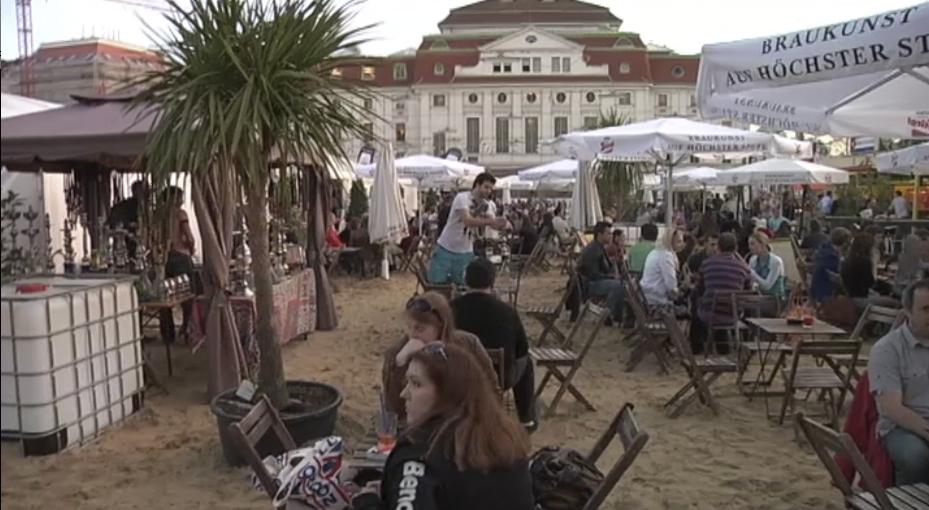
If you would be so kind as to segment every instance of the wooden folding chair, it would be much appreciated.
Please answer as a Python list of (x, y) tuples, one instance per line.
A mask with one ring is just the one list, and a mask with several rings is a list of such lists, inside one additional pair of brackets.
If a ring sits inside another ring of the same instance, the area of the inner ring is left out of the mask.
[[(858, 510), (924, 510), (929, 508), (929, 484), (919, 484), (894, 487), (885, 489), (851, 437), (846, 433), (839, 433), (805, 417), (802, 413), (798, 413), (795, 419), (798, 426), (815, 451), (818, 457), (831, 476), (833, 484), (842, 492), (847, 508)], [(837, 453), (850, 459), (860, 479), (859, 483), (865, 491), (856, 492), (844, 475), (834, 457)]]
[(238, 452), (253, 470), (266, 493), (273, 499), (279, 488), (276, 480), (268, 471), (256, 447), (269, 430), (273, 432), (283, 449), (272, 453), (277, 454), (296, 449), (295, 441), (285, 427), (276, 409), (271, 405), (270, 401), (266, 395), (262, 395), (259, 401), (243, 419), (236, 423), (231, 424), (228, 429), (230, 439)]
[[(716, 337), (717, 333), (724, 333), (728, 341), (729, 347), (733, 350), (737, 349), (743, 335), (748, 329), (746, 325), (741, 322), (738, 301), (744, 297), (756, 295), (754, 291), (731, 291), (713, 290), (701, 296), (698, 302), (698, 309), (707, 310), (706, 335), (704, 339), (704, 352), (709, 355), (717, 353), (717, 346)], [(717, 321), (718, 316), (728, 317), (727, 320)]]
[(676, 417), (695, 400), (699, 399), (703, 404), (711, 408), (714, 414), (719, 415), (719, 408), (710, 390), (712, 383), (723, 374), (737, 372), (738, 366), (736, 362), (725, 356), (709, 356), (698, 359), (694, 356), (689, 344), (673, 314), (665, 312), (662, 316), (669, 335), (679, 354), (680, 361), (688, 376), (688, 382), (670, 399), (664, 405), (669, 417)]
[(584, 506), (582, 510), (598, 510), (602, 504), (631, 465), (649, 440), (649, 434), (640, 428), (633, 413), (634, 406), (626, 402), (615, 416), (608, 429), (604, 432), (587, 457), (588, 461), (595, 465), (605, 451), (615, 438), (619, 439), (624, 451), (610, 469), (597, 489)]
[[(782, 425), (789, 407), (794, 414), (796, 410), (795, 391), (819, 392), (823, 404), (826, 416), (833, 428), (837, 428), (840, 409), (837, 404), (844, 400), (844, 394), (849, 386), (850, 370), (842, 378), (832, 368), (824, 366), (800, 366), (800, 359), (804, 356), (811, 356), (822, 359), (829, 356), (842, 355), (850, 356), (852, 367), (856, 363), (861, 347), (861, 340), (847, 340), (807, 341), (801, 340), (794, 348), (793, 355), (789, 370), (781, 372), (785, 391), (777, 422)], [(838, 398), (833, 392), (838, 392)]]
[(544, 272), (548, 270), (549, 266), (546, 260), (545, 244), (542, 240), (538, 240), (529, 255), (523, 271), (531, 272), (536, 274)]
[[(741, 392), (750, 398), (757, 394), (757, 387), (762, 386), (766, 388), (771, 386), (787, 355), (792, 352), (792, 347), (787, 343), (765, 340), (756, 337), (748, 339), (739, 338), (737, 345), (737, 359), (740, 365), (737, 380), (737, 384)], [(741, 294), (734, 297), (734, 308), (740, 320), (750, 317), (762, 317), (764, 312), (776, 307), (777, 301), (774, 296), (758, 294)], [(754, 381), (744, 381), (744, 376), (756, 355), (760, 361), (758, 380)], [(772, 354), (776, 356), (774, 366), (771, 371), (771, 375), (764, 379), (764, 373), (768, 358)]]
[(405, 251), (400, 256), (400, 261), (397, 268), (398, 271), (407, 271), (412, 269), (414, 261), (418, 257), (421, 241), (421, 236), (417, 235), (412, 237), (410, 243)]
[[(566, 391), (570, 393), (589, 410), (596, 411), (595, 407), (588, 401), (574, 385), (572, 381), (583, 362), (599, 332), (609, 315), (607, 309), (588, 303), (584, 307), (562, 346), (558, 348), (533, 347), (529, 349), (529, 354), (538, 367), (544, 368), (546, 372), (536, 391), (534, 398), (538, 399), (553, 376), (561, 383), (544, 416), (551, 416), (555, 411), (558, 404)], [(572, 350), (571, 345), (588, 315), (591, 319), (591, 329), (587, 338), (578, 352)], [(561, 370), (567, 368), (567, 373)]]
[(645, 298), (638, 283), (630, 274), (626, 273), (625, 279), (626, 295), (626, 306), (632, 310), (635, 320), (635, 329), (623, 340), (631, 342), (631, 351), (625, 367), (626, 372), (634, 370), (649, 354), (653, 354), (658, 362), (659, 370), (663, 373), (668, 373), (670, 364), (667, 353), (668, 333), (664, 321), (660, 318), (652, 317), (647, 311)]
[(433, 291), (441, 294), (451, 301), (454, 293), (454, 284), (435, 284), (428, 282), (425, 262), (421, 257), (413, 261), (413, 272), (417, 280), (417, 285), (414, 291), (414, 296), (422, 293)]
[(527, 316), (532, 318), (540, 322), (543, 328), (542, 332), (537, 343), (537, 347), (542, 347), (546, 339), (549, 334), (555, 336), (559, 344), (565, 342), (566, 338), (563, 332), (558, 328), (557, 323), (561, 316), (568, 300), (578, 284), (577, 275), (573, 270), (569, 274), (568, 282), (563, 294), (556, 306), (552, 307), (548, 306), (538, 306), (526, 308), (524, 312)]

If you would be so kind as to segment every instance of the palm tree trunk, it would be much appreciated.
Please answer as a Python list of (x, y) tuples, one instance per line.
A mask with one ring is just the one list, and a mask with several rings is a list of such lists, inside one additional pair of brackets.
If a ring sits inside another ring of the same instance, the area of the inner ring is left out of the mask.
[(256, 182), (247, 188), (247, 222), (249, 230), (248, 240), (251, 253), (251, 269), (253, 274), (255, 290), (256, 322), (255, 328), (260, 354), (259, 381), (259, 389), (268, 396), (275, 408), (283, 409), (290, 405), (284, 376), (280, 345), (272, 322), (273, 312), (273, 285), (271, 274), (269, 233), (267, 217), (267, 172), (256, 172)]

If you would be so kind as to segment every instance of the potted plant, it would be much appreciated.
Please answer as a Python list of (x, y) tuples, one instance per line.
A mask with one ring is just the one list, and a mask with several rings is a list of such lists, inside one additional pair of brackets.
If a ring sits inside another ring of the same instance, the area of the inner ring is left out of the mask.
[(248, 228), (256, 312), (255, 332), (261, 356), (257, 387), (283, 415), (298, 442), (308, 434), (325, 435), (331, 433), (342, 398), (336, 389), (328, 385), (297, 381), (285, 382), (280, 345), (272, 323), (273, 304), (268, 223), (268, 188), (270, 167), (294, 164), (324, 166), (331, 155), (343, 155), (341, 141), (346, 136), (363, 136), (366, 132), (362, 120), (372, 116), (361, 107), (369, 93), (356, 82), (342, 79), (332, 70), (344, 64), (339, 55), (347, 55), (362, 42), (359, 36), (369, 27), (348, 28), (351, 12), (329, 0), (300, 1), (190, 0), (187, 9), (170, 0), (169, 29), (155, 41), (163, 58), (162, 66), (132, 85), (141, 90), (135, 106), (154, 110), (156, 115), (143, 158), (157, 185), (180, 168), (189, 173), (202, 236), (206, 278), (214, 283), (206, 291), (217, 319), (207, 321), (207, 350), (213, 345), (227, 361), (210, 363), (210, 373), (212, 404), (223, 441), (228, 424), (243, 417), (251, 407), (233, 396), (238, 381), (222, 370), (242, 359), (228, 353), (236, 350), (237, 336), (228, 306), (224, 306), (235, 209), (243, 197)]

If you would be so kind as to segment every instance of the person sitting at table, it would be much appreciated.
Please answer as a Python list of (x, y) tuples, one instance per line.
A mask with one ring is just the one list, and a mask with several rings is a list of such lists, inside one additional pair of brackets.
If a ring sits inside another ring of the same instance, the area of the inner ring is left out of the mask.
[(621, 323), (625, 299), (625, 288), (623, 282), (619, 280), (616, 266), (607, 254), (606, 247), (611, 241), (611, 224), (604, 222), (598, 222), (593, 228), (594, 238), (582, 251), (578, 258), (577, 269), (588, 296), (596, 298), (605, 298), (611, 313), (611, 321)]
[(656, 241), (658, 237), (658, 227), (653, 223), (646, 223), (640, 227), (640, 238), (638, 242), (630, 248), (628, 255), (628, 261), (629, 271), (634, 274), (641, 276), (644, 269), (646, 259), (655, 246)]
[(496, 382), (497, 378), (492, 362), (477, 337), (471, 333), (456, 329), (452, 310), (447, 299), (439, 293), (428, 292), (413, 298), (407, 303), (404, 315), (406, 322), (406, 335), (385, 352), (382, 373), (382, 382), (387, 410), (395, 412), (402, 421), (406, 415), (404, 404), (400, 394), (403, 388), (405, 372), (412, 354), (426, 346), (433, 343), (454, 344), (473, 354), (489, 380)]
[(570, 244), (573, 240), (571, 233), (571, 229), (564, 217), (564, 208), (560, 203), (554, 211), (554, 215), (552, 218), (552, 228), (560, 245)]
[(919, 483), (929, 483), (929, 279), (921, 279), (909, 285), (903, 293), (903, 304), (907, 321), (880, 339), (869, 352), (868, 371), (871, 391), (874, 395), (879, 413), (877, 432), (894, 464), (895, 485), (907, 485)]
[(787, 294), (786, 287), (786, 280), (783, 260), (771, 251), (768, 236), (761, 232), (756, 232), (749, 238), (749, 249), (752, 254), (749, 260), (749, 265), (753, 282), (758, 285), (759, 291), (764, 294), (774, 296), (778, 302), (778, 308), (786, 303)]
[[(710, 296), (719, 293), (747, 290), (751, 288), (751, 271), (747, 264), (736, 254), (737, 240), (734, 234), (726, 233), (719, 236), (718, 247), (708, 242), (707, 249), (708, 255), (702, 260), (694, 273), (698, 275), (695, 292), (696, 313), (693, 317), (690, 334), (691, 347), (694, 353), (699, 354), (703, 352), (707, 334), (707, 326), (710, 322), (728, 325), (732, 323), (731, 311), (724, 308), (712, 309), (712, 300), (699, 300), (704, 296)], [(725, 337), (713, 339), (717, 344), (717, 353), (728, 354), (728, 346)]]
[(820, 248), (825, 243), (829, 241), (829, 236), (822, 232), (822, 224), (816, 219), (810, 221), (808, 233), (803, 238), (800, 244), (800, 248), (803, 250), (807, 250), (814, 252)]
[(648, 305), (654, 308), (658, 307), (673, 308), (674, 303), (681, 295), (681, 290), (678, 285), (678, 260), (677, 251), (681, 249), (683, 245), (682, 232), (676, 228), (671, 228), (666, 230), (665, 234), (662, 239), (649, 254), (645, 262), (640, 285)]
[(833, 296), (834, 292), (833, 284), (829, 276), (830, 272), (838, 273), (843, 252), (851, 236), (850, 232), (841, 226), (832, 230), (830, 234), (830, 240), (821, 246), (815, 253), (813, 257), (813, 272), (811, 280), (811, 294), (814, 301), (820, 303)]
[(605, 250), (608, 256), (621, 272), (624, 271), (626, 254), (624, 230), (619, 229), (613, 231), (611, 242), (606, 245)]
[[(193, 258), (195, 251), (195, 242), (190, 227), (187, 213), (182, 207), (184, 203), (184, 191), (176, 186), (170, 186), (163, 191), (162, 198), (168, 210), (168, 226), (167, 230), (169, 245), (169, 249), (164, 270), (166, 279), (182, 275), (188, 276), (192, 285), (193, 294), (199, 294), (199, 285)], [(176, 335), (172, 309), (164, 309), (160, 312), (159, 325), (163, 341), (167, 343), (174, 343)], [(193, 305), (192, 299), (182, 303), (183, 320), (181, 332), (183, 336), (187, 336)]]
[(897, 271), (894, 280), (895, 287), (900, 291), (910, 282), (918, 278), (922, 268), (929, 264), (929, 230), (923, 229), (917, 229), (913, 232), (905, 237), (902, 244), (902, 249), (897, 259)]
[(530, 444), (527, 435), (507, 412), (472, 354), (456, 345), (435, 342), (411, 354), (402, 395), (407, 413), (409, 428), (401, 434), (387, 459), (382, 481), (370, 484), (352, 498), (352, 509), (359, 510), (405, 509), (410, 510), (533, 510), (535, 506), (528, 462)]
[(527, 336), (519, 315), (513, 307), (499, 299), (494, 293), (496, 271), (492, 263), (485, 259), (476, 259), (467, 266), (465, 273), (465, 281), (468, 289), (467, 293), (454, 299), (450, 304), (454, 314), (455, 323), (459, 329), (476, 335), (485, 349), (502, 349), (504, 353), (504, 373), (503, 390), (512, 390), (517, 412), (524, 427), (531, 432), (537, 427), (534, 403), (534, 374), (533, 365), (528, 353), (528, 343)]
[[(897, 300), (879, 295), (877, 283), (886, 283), (875, 279), (875, 271), (873, 267), (873, 237), (866, 232), (861, 232), (855, 235), (850, 246), (848, 255), (842, 264), (840, 275), (844, 286), (849, 295), (862, 311), (869, 304), (893, 307), (898, 307)], [(870, 290), (875, 290), (876, 294), (871, 295)]]

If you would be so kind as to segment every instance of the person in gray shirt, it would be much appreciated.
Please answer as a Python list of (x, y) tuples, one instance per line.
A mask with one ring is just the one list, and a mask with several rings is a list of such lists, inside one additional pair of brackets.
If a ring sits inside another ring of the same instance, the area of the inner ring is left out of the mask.
[(881, 338), (870, 351), (868, 370), (871, 390), (875, 397), (879, 413), (877, 431), (894, 463), (895, 483), (901, 485), (920, 483), (929, 483), (929, 279), (922, 279), (911, 284), (903, 293), (903, 303), (908, 320), (903, 325)]

